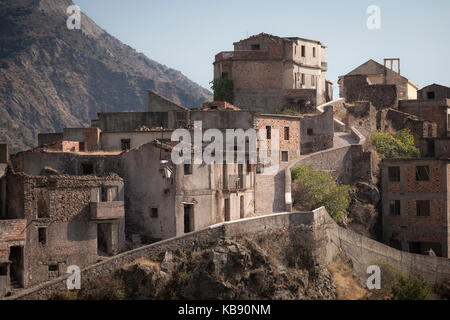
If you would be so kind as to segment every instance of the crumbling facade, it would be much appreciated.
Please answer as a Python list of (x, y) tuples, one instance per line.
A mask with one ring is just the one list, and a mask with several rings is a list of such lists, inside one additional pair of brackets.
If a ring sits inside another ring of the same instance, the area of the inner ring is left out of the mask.
[(57, 175), (53, 172), (39, 176), (11, 172), (7, 178), (9, 198), (6, 219), (24, 219), (27, 227), (22, 230), (26, 236), (23, 254), (23, 267), (19, 281), (21, 286), (25, 288), (54, 278), (65, 273), (68, 266), (75, 265), (81, 268), (99, 261), (99, 257), (117, 254), (125, 248), (123, 186), (123, 180), (117, 176), (112, 175), (106, 177), (90, 176), (71, 176)]
[(214, 67), (214, 79), (225, 78), (233, 80), (233, 104), (242, 109), (260, 111), (266, 113), (277, 113), (286, 107), (300, 111), (309, 110), (314, 107), (332, 99), (332, 83), (326, 80), (327, 63), (325, 57), (325, 46), (319, 41), (295, 37), (284, 38), (262, 33), (234, 43), (234, 51), (220, 52), (215, 56)]
[(370, 101), (377, 109), (381, 109), (391, 107), (396, 107), (399, 100), (417, 99), (417, 86), (406, 78), (400, 75), (400, 70), (396, 71), (387, 67), (378, 63), (371, 59), (357, 68), (343, 76), (340, 76), (338, 81), (340, 92), (340, 97), (345, 98), (347, 102), (364, 101)]

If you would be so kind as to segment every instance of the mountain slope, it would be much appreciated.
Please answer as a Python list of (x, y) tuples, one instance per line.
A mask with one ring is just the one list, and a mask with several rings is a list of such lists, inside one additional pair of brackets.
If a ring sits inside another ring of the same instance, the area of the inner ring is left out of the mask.
[(146, 111), (147, 97), (146, 90), (151, 89), (176, 102), (189, 107), (199, 106), (202, 102), (211, 98), (211, 93), (190, 80), (180, 72), (169, 68), (149, 59), (105, 32), (83, 13), (81, 19), (81, 30), (69, 30), (66, 26), (66, 8), (73, 3), (69, 0), (2, 0), (0, 6), (0, 140), (11, 143), (12, 151), (16, 151), (37, 144), (37, 133), (58, 131), (65, 127), (84, 126), (101, 111)]

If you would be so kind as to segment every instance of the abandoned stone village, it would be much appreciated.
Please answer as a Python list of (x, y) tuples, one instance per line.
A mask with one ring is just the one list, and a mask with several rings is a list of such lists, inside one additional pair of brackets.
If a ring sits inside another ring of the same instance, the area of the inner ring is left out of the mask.
[[(333, 84), (327, 80), (326, 46), (319, 41), (296, 37), (285, 38), (262, 33), (234, 43), (234, 50), (217, 53), (213, 63), (215, 79), (232, 84), (232, 100), (206, 102), (198, 109), (189, 109), (148, 90), (148, 112), (100, 112), (87, 128), (65, 128), (63, 132), (39, 134), (36, 148), (9, 155), (7, 144), (0, 144), (0, 297), (30, 296), (35, 297), (64, 277), (68, 266), (77, 265), (92, 277), (94, 269), (113, 265), (128, 255), (136, 255), (160, 244), (163, 248), (193, 241), (221, 228), (221, 234), (262, 233), (290, 223), (320, 222), (329, 218), (324, 208), (301, 213), (292, 190), (291, 169), (301, 165), (312, 165), (314, 170), (330, 172), (338, 183), (353, 186), (349, 218), (345, 226), (333, 226), (328, 233), (329, 241), (347, 253), (362, 270), (373, 259), (389, 262), (404, 270), (423, 274), (429, 283), (450, 279), (449, 257), (450, 193), (450, 88), (435, 84), (420, 89), (400, 73), (400, 59), (386, 59), (381, 64), (371, 59), (338, 79), (340, 98), (333, 98)], [(203, 129), (264, 129), (269, 142), (274, 131), (279, 134), (279, 170), (273, 174), (266, 174), (264, 165), (226, 163), (174, 165), (170, 157), (174, 144), (170, 134), (179, 127), (194, 130), (194, 121), (202, 121)], [(393, 131), (409, 128), (421, 157), (381, 159), (370, 142), (370, 136), (378, 131)], [(331, 250), (326, 255), (329, 261), (336, 250)]]

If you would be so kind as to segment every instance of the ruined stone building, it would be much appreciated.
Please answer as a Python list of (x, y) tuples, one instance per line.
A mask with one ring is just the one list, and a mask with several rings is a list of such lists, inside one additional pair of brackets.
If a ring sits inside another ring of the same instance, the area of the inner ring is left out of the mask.
[(417, 98), (420, 100), (425, 100), (446, 99), (450, 99), (450, 88), (448, 87), (437, 84), (433, 84), (426, 86), (419, 90), (418, 91)]
[(448, 159), (435, 159), (394, 159), (384, 160), (382, 164), (382, 205), (383, 241), (390, 246), (413, 253), (428, 254), (430, 249), (438, 256), (449, 257), (449, 220), (450, 213), (448, 204), (449, 194), (450, 168)]
[(417, 86), (409, 80), (400, 74), (400, 62), (398, 58), (398, 69), (396, 72), (391, 61), (391, 68), (386, 67), (386, 62), (391, 59), (385, 59), (385, 65), (382, 65), (371, 59), (345, 75), (339, 77), (338, 81), (340, 93), (340, 97), (345, 98), (346, 102), (365, 101), (370, 101), (377, 109), (381, 109), (391, 107), (396, 107), (399, 100), (417, 99)]
[(242, 109), (260, 111), (266, 113), (277, 113), (284, 108), (288, 107), (299, 111), (310, 110), (314, 107), (332, 99), (332, 83), (326, 80), (327, 63), (325, 56), (325, 47), (321, 42), (297, 37), (279, 37), (262, 33), (234, 43), (234, 51), (219, 52), (215, 57), (214, 66), (214, 79), (225, 78), (232, 80), (233, 84), (233, 104)]
[(84, 267), (99, 261), (99, 257), (117, 254), (125, 248), (123, 188), (123, 180), (116, 176), (100, 177), (91, 175), (83, 176), (71, 176), (57, 175), (52, 171), (47, 175), (31, 175), (20, 173), (12, 173), (8, 175), (8, 186), (9, 198), (7, 218), (12, 219), (25, 219), (27, 223), (25, 230), (26, 236), (26, 242), (24, 248), (23, 273), (20, 281), (21, 287), (26, 287), (46, 281), (65, 273), (68, 266), (73, 265)]
[(419, 118), (433, 122), (436, 126), (428, 125), (424, 130), (424, 134), (419, 144), (422, 156), (427, 157), (450, 157), (450, 99), (443, 98), (443, 99), (410, 100), (399, 101), (399, 111), (414, 115)]

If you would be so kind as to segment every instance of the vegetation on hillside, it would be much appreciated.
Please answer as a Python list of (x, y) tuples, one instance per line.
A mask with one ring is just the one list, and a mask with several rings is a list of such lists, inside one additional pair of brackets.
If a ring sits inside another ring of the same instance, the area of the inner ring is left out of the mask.
[(414, 138), (409, 129), (405, 129), (392, 133), (379, 131), (371, 136), (371, 141), (374, 146), (379, 154), (384, 158), (413, 158), (420, 157), (420, 152), (415, 146), (414, 142)]
[(400, 274), (397, 280), (393, 284), (391, 289), (392, 295), (392, 300), (426, 300), (430, 299), (431, 291), (426, 282), (422, 277), (408, 277), (402, 274)]
[(292, 178), (293, 179), (292, 192), (295, 207), (297, 208), (309, 210), (324, 206), (333, 219), (338, 222), (343, 222), (348, 215), (348, 208), (350, 203), (349, 186), (337, 184), (330, 173), (319, 171), (314, 171), (312, 166), (300, 166), (291, 170)]

